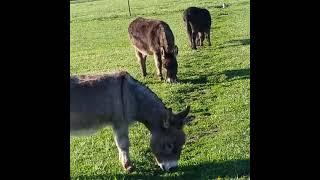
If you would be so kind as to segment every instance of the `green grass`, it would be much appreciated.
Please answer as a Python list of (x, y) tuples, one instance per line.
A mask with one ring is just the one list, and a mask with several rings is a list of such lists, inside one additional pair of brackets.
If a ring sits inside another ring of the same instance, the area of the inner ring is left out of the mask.
[[(117, 148), (114, 142), (111, 128), (107, 127), (93, 136), (85, 137), (71, 137), (70, 162), (72, 179), (160, 179), (164, 178), (185, 179), (250, 179), (250, 169), (249, 165), (250, 157), (250, 122), (249, 118), (250, 108), (250, 24), (249, 20), (250, 8), (249, 0), (218, 1), (206, 0), (146, 0), (130, 0), (132, 16), (128, 16), (127, 1), (123, 0), (76, 0), (70, 1), (71, 9), (71, 64), (70, 69), (72, 74), (94, 74), (107, 73), (119, 70), (126, 70), (134, 77), (145, 84), (159, 96), (168, 107), (172, 107), (174, 111), (179, 111), (187, 105), (191, 105), (191, 113), (197, 117), (193, 122), (184, 128), (187, 135), (187, 142), (184, 147), (180, 161), (179, 171), (171, 173), (163, 172), (156, 166), (149, 147), (149, 132), (142, 124), (136, 123), (130, 127), (131, 158), (137, 170), (130, 174), (124, 172), (118, 160)], [(168, 23), (173, 31), (179, 51), (178, 60), (179, 68), (178, 77), (182, 82), (178, 84), (168, 84), (159, 81), (157, 77), (153, 57), (147, 57), (147, 70), (149, 74), (146, 79), (142, 78), (136, 58), (128, 39), (127, 29), (130, 22), (138, 16), (160, 19)], [(195, 51), (190, 49), (182, 18), (182, 11), (190, 6), (206, 7), (210, 12), (213, 20), (211, 37), (212, 41), (212, 47), (206, 46)], [(216, 8), (224, 2), (232, 5), (225, 9)]]

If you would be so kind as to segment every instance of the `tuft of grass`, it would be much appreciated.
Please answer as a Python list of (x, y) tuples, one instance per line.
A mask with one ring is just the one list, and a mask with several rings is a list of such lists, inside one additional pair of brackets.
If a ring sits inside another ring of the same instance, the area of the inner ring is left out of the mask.
[[(150, 133), (142, 124), (136, 123), (131, 126), (129, 134), (131, 143), (130, 152), (132, 160), (137, 170), (129, 174), (123, 171), (118, 158), (118, 154), (111, 128), (107, 127), (93, 136), (85, 137), (71, 137), (70, 154), (71, 179), (78, 179), (237, 179), (250, 179), (250, 169), (249, 165), (250, 157), (250, 122), (249, 118), (250, 108), (250, 29), (249, 25), (250, 1), (246, 0), (211, 1), (207, 0), (164, 0), (160, 1), (154, 0), (145, 1), (141, 0), (130, 1), (132, 16), (128, 16), (127, 1), (105, 0), (74, 0), (69, 2), (71, 7), (70, 32), (71, 37), (70, 64), (71, 74), (95, 74), (108, 73), (119, 70), (126, 70), (134, 77), (146, 85), (158, 95), (168, 107), (172, 107), (174, 111), (179, 111), (187, 105), (191, 105), (191, 114), (195, 115), (196, 119), (184, 128), (187, 135), (187, 140), (181, 156), (179, 169), (172, 173), (162, 172), (156, 165), (149, 147), (149, 141)], [(133, 49), (128, 39), (127, 29), (130, 22), (138, 16), (163, 20), (169, 24), (175, 36), (176, 43), (179, 48), (179, 54), (177, 58), (179, 66), (178, 77), (182, 83), (170, 84), (160, 82), (157, 77), (153, 57), (147, 57), (147, 70), (149, 74), (146, 78), (142, 78)], [(187, 36), (182, 18), (182, 11), (190, 6), (206, 7), (210, 12), (213, 20), (211, 37), (212, 46), (208, 48), (206, 40), (204, 47), (197, 50), (190, 50)], [(228, 8), (221, 8), (222, 3), (228, 3)]]

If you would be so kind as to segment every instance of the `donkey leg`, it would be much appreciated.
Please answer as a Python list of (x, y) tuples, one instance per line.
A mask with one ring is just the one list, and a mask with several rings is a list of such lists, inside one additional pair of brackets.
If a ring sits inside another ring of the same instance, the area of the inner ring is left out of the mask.
[(139, 62), (141, 71), (144, 78), (147, 74), (146, 69), (146, 55), (144, 55), (137, 50), (135, 50), (136, 57), (137, 57)]
[(196, 46), (203, 46), (204, 37), (204, 33), (202, 32), (198, 32), (196, 38)]
[(210, 35), (210, 28), (205, 34), (206, 37), (208, 42), (208, 45), (211, 46)]
[(114, 136), (116, 144), (118, 149), (119, 155), (119, 160), (120, 160), (123, 167), (126, 171), (131, 172), (134, 168), (130, 161), (129, 148), (130, 144), (128, 134), (128, 126), (123, 124), (120, 126), (113, 126)]
[(196, 46), (200, 46), (200, 33), (198, 33), (196, 37)]
[(192, 30), (191, 26), (188, 21), (186, 23), (187, 33), (190, 45), (191, 48), (193, 48), (192, 32)]
[(203, 46), (203, 42), (205, 37), (204, 32), (199, 32), (200, 40), (200, 46)]
[(154, 53), (154, 59), (157, 71), (157, 75), (159, 76), (160, 80), (163, 80), (162, 71), (162, 66), (161, 53)]
[(194, 32), (193, 30), (192, 35), (192, 49), (197, 49), (196, 46), (196, 44), (198, 32)]

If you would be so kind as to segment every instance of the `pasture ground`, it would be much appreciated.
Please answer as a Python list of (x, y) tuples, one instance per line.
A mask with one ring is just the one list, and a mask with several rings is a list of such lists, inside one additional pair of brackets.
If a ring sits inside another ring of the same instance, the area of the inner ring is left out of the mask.
[[(168, 107), (172, 107), (173, 111), (179, 111), (187, 105), (191, 105), (191, 113), (197, 117), (193, 122), (184, 128), (187, 135), (187, 142), (181, 155), (179, 170), (172, 173), (163, 172), (156, 166), (149, 147), (149, 141), (150, 133), (142, 124), (136, 123), (131, 126), (130, 133), (131, 146), (130, 150), (131, 158), (137, 170), (130, 174), (123, 171), (119, 161), (117, 149), (114, 142), (111, 128), (107, 127), (93, 136), (85, 137), (71, 137), (70, 154), (71, 179), (160, 179), (164, 178), (185, 179), (250, 179), (250, 169), (249, 165), (250, 157), (250, 122), (249, 118), (250, 110), (250, 26), (249, 18), (250, 10), (250, 0), (213, 1), (209, 0), (130, 0), (132, 16), (128, 16), (127, 1), (107, 0), (74, 0), (69, 3), (71, 7), (70, 21), (71, 33), (71, 59), (70, 66), (71, 74), (96, 74), (112, 72), (120, 69), (128, 71), (132, 76), (145, 84), (159, 96)], [(178, 77), (182, 82), (178, 84), (168, 84), (159, 81), (157, 77), (153, 57), (147, 57), (147, 78), (142, 78), (134, 52), (129, 42), (127, 32), (128, 24), (138, 16), (163, 20), (169, 24), (174, 34), (179, 51), (178, 60), (179, 68)], [(212, 47), (206, 46), (195, 51), (190, 49), (184, 25), (182, 19), (182, 11), (190, 6), (206, 7), (210, 12), (213, 20), (211, 35)], [(220, 8), (223, 2), (231, 5), (224, 9)]]

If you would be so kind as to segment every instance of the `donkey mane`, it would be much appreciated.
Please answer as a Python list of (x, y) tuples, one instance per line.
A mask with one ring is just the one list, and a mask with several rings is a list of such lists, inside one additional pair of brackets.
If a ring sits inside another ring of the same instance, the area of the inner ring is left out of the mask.
[(158, 104), (162, 107), (166, 109), (165, 105), (162, 100), (162, 99), (157, 96), (149, 87), (143, 84), (129, 75), (125, 76), (127, 80), (127, 81), (129, 84), (133, 84), (138, 91), (140, 91), (142, 92), (137, 94), (139, 97), (142, 93), (143, 94), (149, 97), (156, 102), (158, 102)]
[[(162, 21), (160, 21), (160, 27), (162, 36), (160, 37), (162, 37), (161, 41), (165, 51), (170, 53), (173, 52), (174, 45), (174, 41), (170, 41), (172, 40), (168, 39), (169, 37), (165, 34), (167, 33), (171, 33), (167, 31), (169, 31), (169, 29), (170, 29), (168, 24)], [(174, 36), (173, 39), (174, 40)]]
[(94, 87), (103, 86), (107, 85), (103, 83), (99, 83), (109, 78), (120, 79), (121, 79), (125, 78), (129, 84), (133, 85), (135, 89), (136, 89), (142, 93), (137, 93), (137, 96), (141, 96), (141, 94), (145, 95), (149, 97), (162, 107), (166, 109), (165, 105), (161, 99), (148, 87), (132, 77), (128, 72), (124, 71), (121, 71), (113, 74), (87, 75), (71, 76), (70, 79), (72, 85), (79, 87)]
[(70, 80), (72, 84), (77, 86), (80, 87), (95, 87), (103, 84), (104, 83), (99, 83), (109, 78), (120, 79), (122, 78), (129, 73), (125, 72), (127, 71), (121, 71), (113, 74), (109, 74), (91, 75), (82, 75), (76, 76), (74, 75), (70, 77)]

